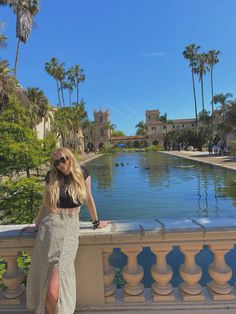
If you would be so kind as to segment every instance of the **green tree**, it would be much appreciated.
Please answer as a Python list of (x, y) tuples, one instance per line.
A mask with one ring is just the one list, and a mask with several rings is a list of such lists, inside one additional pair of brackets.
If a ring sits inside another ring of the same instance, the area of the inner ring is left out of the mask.
[(61, 73), (60, 67), (64, 66), (64, 63), (59, 64), (59, 63), (57, 59), (58, 58), (52, 57), (49, 62), (46, 62), (45, 65), (45, 71), (50, 75), (56, 80), (57, 91), (58, 97), (58, 104), (60, 108), (61, 106), (60, 90), (59, 81), (60, 83)]
[(24, 171), (30, 178), (30, 171), (35, 169), (41, 165), (45, 160), (45, 155), (41, 153), (42, 151), (42, 141), (38, 139), (36, 133), (29, 128), (29, 120), (24, 109), (17, 98), (10, 96), (8, 105), (2, 112), (0, 118), (0, 148), (1, 146), (0, 155), (1, 160), (0, 167), (0, 173), (5, 175), (19, 173), (17, 172)]
[(225, 115), (225, 123), (231, 127), (232, 129), (235, 128), (236, 124), (236, 100), (233, 100), (231, 103), (229, 108)]
[(3, 0), (0, 4), (6, 5), (7, 3), (13, 10), (13, 11), (16, 15), (16, 37), (18, 38), (17, 45), (15, 61), (14, 72), (14, 78), (16, 78), (17, 67), (18, 65), (18, 60), (20, 44), (22, 41), (25, 45), (26, 44), (28, 40), (32, 30), (33, 21), (36, 14), (38, 13), (39, 9), (39, 0)]
[(213, 79), (213, 71), (214, 67), (219, 61), (218, 54), (219, 56), (220, 51), (218, 50), (209, 50), (207, 54), (207, 63), (210, 69), (211, 79), (211, 93), (212, 97), (211, 104), (211, 110), (212, 134), (213, 136), (214, 128), (214, 96)]
[(197, 54), (196, 58), (196, 62), (197, 62), (195, 69), (194, 67), (194, 72), (198, 75), (201, 86), (201, 92), (202, 104), (203, 120), (203, 124), (205, 123), (205, 119), (204, 115), (205, 111), (204, 92), (204, 76), (209, 70), (209, 66), (207, 62), (207, 54), (205, 53), (200, 53), (202, 54)]
[(2, 31), (4, 27), (4, 23), (2, 22), (0, 22), (0, 48), (5, 48), (6, 46), (7, 35), (6, 37), (2, 32)]
[(82, 132), (83, 124), (83, 120), (84, 122), (87, 118), (87, 113), (85, 110), (85, 102), (82, 100), (81, 99), (80, 105), (75, 104), (73, 107), (69, 107), (68, 109), (71, 113), (71, 126), (72, 140), (72, 144), (75, 149), (79, 147), (76, 147), (82, 144), (80, 143), (78, 143), (78, 134)]
[(165, 112), (165, 114), (160, 116), (159, 119), (159, 120), (163, 125), (163, 126), (166, 131), (167, 134), (167, 125), (169, 124), (173, 124), (173, 121), (172, 120), (168, 120), (167, 118), (167, 114)]
[[(8, 76), (10, 72), (9, 65), (7, 60), (0, 59), (0, 75), (4, 77), (8, 77)], [(5, 48), (6, 46), (6, 42), (7, 38), (1, 31), (2, 31), (4, 27), (4, 23), (0, 22), (0, 44), (0, 48)]]
[(49, 111), (50, 107), (48, 103), (48, 100), (43, 91), (38, 88), (32, 88), (28, 87), (26, 90), (26, 93), (30, 101), (30, 107), (26, 109), (28, 109), (29, 116), (31, 119), (31, 124), (35, 130), (38, 123), (39, 124), (43, 119), (44, 121), (44, 137), (46, 133), (45, 128), (46, 121), (48, 120), (49, 116)]
[(233, 97), (234, 96), (230, 93), (225, 93), (227, 94), (220, 93), (222, 94), (216, 94), (213, 98), (214, 105), (215, 104), (220, 104), (220, 105), (219, 109), (224, 121), (225, 119), (226, 112), (227, 112), (230, 106), (231, 101), (228, 99)]
[(200, 46), (199, 46), (195, 44), (191, 44), (187, 46), (186, 45), (184, 52), (183, 50), (183, 55), (185, 59), (189, 60), (189, 65), (191, 69), (192, 81), (193, 89), (194, 101), (194, 105), (196, 124), (196, 130), (198, 127), (198, 119), (197, 121), (198, 115), (197, 105), (196, 94), (195, 81), (194, 79), (195, 69), (197, 66), (197, 60), (196, 56), (197, 56), (199, 52)]
[(63, 148), (64, 147), (66, 147), (67, 140), (70, 134), (70, 131), (72, 123), (71, 114), (67, 107), (62, 107), (64, 108), (58, 108), (55, 113), (52, 125), (52, 130), (57, 134), (57, 138), (61, 138)]
[(73, 90), (73, 84), (72, 86), (71, 82), (67, 81), (63, 81), (62, 83), (62, 87), (63, 89), (67, 89), (69, 94), (69, 105), (71, 106), (72, 104), (71, 97)]
[(8, 178), (5, 182), (0, 183), (0, 207), (3, 211), (0, 221), (4, 224), (14, 224), (31, 223), (35, 217), (38, 210), (40, 206), (42, 201), (42, 197), (43, 189), (42, 182), (40, 178), (33, 176), (29, 178), (23, 177), (18, 180), (13, 181)]
[(198, 121), (202, 123), (203, 125), (203, 121), (204, 123), (208, 128), (210, 127), (211, 119), (210, 112), (206, 110), (203, 111), (205, 112), (201, 111), (199, 112), (198, 117)]
[(146, 135), (147, 128), (146, 123), (145, 123), (142, 121), (141, 121), (134, 127), (138, 130), (136, 130), (136, 135)]
[(119, 130), (115, 130), (112, 132), (112, 136), (115, 137), (125, 136), (125, 133), (123, 131)]
[(63, 106), (65, 106), (64, 91), (64, 87), (63, 87), (66, 76), (65, 65), (64, 63), (61, 63), (58, 68), (57, 72), (57, 76), (60, 84), (59, 90), (61, 91), (62, 100), (63, 104)]
[(51, 135), (42, 141), (37, 138), (36, 133), (30, 127), (30, 122), (29, 118), (26, 114), (26, 110), (22, 105), (17, 97), (9, 95), (7, 104), (3, 108), (0, 117), (0, 174), (3, 178), (0, 183), (0, 207), (3, 214), (1, 217), (2, 223), (27, 223), (31, 222), (36, 213), (41, 201), (41, 193), (42, 189), (41, 178), (35, 175), (39, 167), (47, 161), (50, 150), (55, 149), (55, 138)]

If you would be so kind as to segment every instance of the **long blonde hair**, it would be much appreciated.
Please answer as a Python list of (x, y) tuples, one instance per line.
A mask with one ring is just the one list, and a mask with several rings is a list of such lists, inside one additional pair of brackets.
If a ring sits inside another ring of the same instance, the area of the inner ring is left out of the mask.
[[(79, 201), (82, 205), (86, 198), (86, 188), (82, 170), (75, 157), (73, 153), (69, 149), (65, 148), (58, 148), (51, 156), (58, 152), (64, 154), (68, 158), (70, 165), (70, 172), (68, 176), (68, 183), (66, 187), (68, 193), (76, 204)], [(59, 199), (59, 189), (61, 184), (63, 184), (64, 174), (55, 167), (53, 163), (53, 157), (51, 160), (51, 166), (52, 170), (49, 173), (45, 185), (43, 201), (43, 207), (48, 209), (48, 210), (53, 212), (57, 212), (58, 208), (57, 207), (57, 203)]]

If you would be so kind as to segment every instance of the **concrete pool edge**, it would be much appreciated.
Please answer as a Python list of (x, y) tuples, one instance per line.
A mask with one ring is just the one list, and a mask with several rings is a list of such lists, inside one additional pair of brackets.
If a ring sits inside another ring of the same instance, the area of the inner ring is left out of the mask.
[[(175, 151), (160, 151), (160, 153), (181, 158), (187, 159), (193, 161), (199, 162), (215, 166), (219, 166), (219, 167), (231, 170), (236, 171), (236, 161), (232, 160), (231, 162), (232, 164), (230, 165), (226, 165), (222, 163), (224, 162), (228, 162), (227, 159), (236, 157), (234, 156), (222, 156), (208, 157), (208, 153), (206, 152), (199, 152), (179, 151), (181, 152)], [(208, 158), (218, 158), (218, 160), (214, 161), (210, 160), (211, 161), (202, 159), (203, 158)], [(221, 157), (220, 162), (219, 164), (219, 157), (220, 159)]]

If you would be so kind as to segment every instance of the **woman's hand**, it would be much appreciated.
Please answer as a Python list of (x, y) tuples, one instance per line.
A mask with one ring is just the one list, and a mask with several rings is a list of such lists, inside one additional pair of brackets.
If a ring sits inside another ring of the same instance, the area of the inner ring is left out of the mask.
[(20, 230), (23, 232), (26, 232), (31, 233), (39, 231), (37, 230), (39, 229), (35, 226), (26, 226), (28, 227), (24, 227)]
[(107, 227), (107, 225), (111, 222), (109, 221), (100, 221), (100, 223), (97, 228), (102, 228)]

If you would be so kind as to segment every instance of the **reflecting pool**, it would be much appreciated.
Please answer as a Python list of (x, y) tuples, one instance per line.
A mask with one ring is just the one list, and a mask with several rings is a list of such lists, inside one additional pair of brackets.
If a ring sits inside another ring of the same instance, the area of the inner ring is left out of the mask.
[[(236, 172), (218, 167), (191, 161), (157, 152), (142, 152), (140, 153), (121, 153), (114, 155), (104, 155), (86, 164), (92, 178), (92, 188), (100, 219), (107, 219), (114, 220), (171, 217), (192, 217), (196, 216), (200, 217), (215, 216), (230, 216), (236, 214)], [(82, 214), (82, 218), (87, 219), (88, 215), (83, 209)]]

